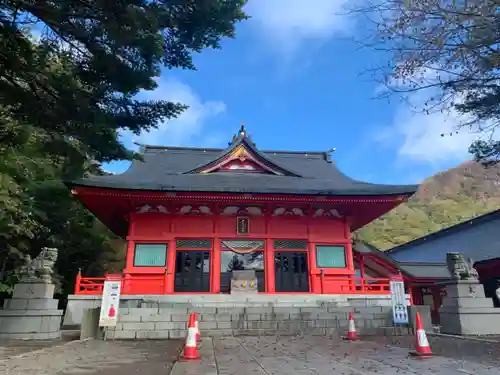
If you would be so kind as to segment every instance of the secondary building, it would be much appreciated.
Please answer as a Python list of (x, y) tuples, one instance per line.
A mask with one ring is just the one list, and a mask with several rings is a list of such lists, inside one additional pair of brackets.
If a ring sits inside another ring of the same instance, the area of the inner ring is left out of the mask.
[[(424, 263), (435, 262), (445, 262), (447, 252), (460, 252), (470, 259), (479, 274), (480, 280), (484, 286), (486, 296), (493, 299), (495, 306), (500, 307), (500, 302), (496, 296), (495, 291), (500, 285), (500, 236), (499, 232), (500, 224), (500, 210), (496, 210), (428, 235), (393, 248), (385, 253), (398, 262), (420, 262)], [(427, 291), (427, 287), (422, 290)]]

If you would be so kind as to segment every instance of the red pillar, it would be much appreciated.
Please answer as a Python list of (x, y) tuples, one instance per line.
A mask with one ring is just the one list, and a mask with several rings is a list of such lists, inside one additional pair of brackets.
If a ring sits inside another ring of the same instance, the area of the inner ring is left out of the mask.
[(125, 271), (129, 271), (132, 269), (134, 262), (134, 255), (135, 245), (135, 241), (129, 240), (127, 243), (126, 262), (126, 267)]
[(311, 270), (316, 267), (317, 262), (316, 261), (316, 243), (308, 242), (308, 263), (309, 271), (308, 269), (309, 277), (309, 291), (313, 293), (317, 293), (324, 294), (324, 275), (320, 274), (319, 287), (317, 281), (317, 275), (312, 274)]
[[(134, 241), (128, 240), (127, 244), (126, 259), (126, 263), (124, 273), (128, 272), (132, 269), (134, 261), (134, 257), (135, 243)], [(128, 236), (134, 236), (135, 234), (135, 228), (134, 215), (130, 213), (129, 217), (129, 221)]]
[(346, 218), (344, 221), (344, 236), (346, 240), (346, 259), (347, 267), (352, 273), (351, 278), (352, 278), (355, 272), (353, 258), (352, 245), (352, 241), (350, 237), (350, 231), (349, 220)]
[(211, 281), (211, 287), (210, 289), (212, 293), (220, 293), (220, 283), (221, 263), (220, 240), (217, 236), (213, 240), (213, 248), (211, 256), (211, 270), (212, 274)]
[(81, 273), (81, 269), (79, 269), (77, 274), (75, 283), (74, 294), (76, 295), (80, 293), (80, 289), (81, 277), (82, 277)]
[(344, 221), (344, 236), (346, 240), (346, 259), (347, 267), (351, 273), (348, 277), (349, 279), (349, 287), (352, 292), (355, 292), (356, 287), (355, 282), (355, 270), (353, 258), (352, 243), (350, 232), (350, 223), (348, 218), (346, 217)]
[(264, 253), (265, 261), (264, 259), (265, 280), (266, 286), (265, 291), (268, 293), (275, 293), (275, 275), (274, 252), (274, 248), (273, 244), (272, 239), (265, 239), (265, 248)]
[(174, 280), (175, 274), (176, 252), (176, 241), (173, 239), (168, 242), (167, 254), (166, 283), (167, 283), (166, 288), (166, 293), (169, 294), (174, 292)]

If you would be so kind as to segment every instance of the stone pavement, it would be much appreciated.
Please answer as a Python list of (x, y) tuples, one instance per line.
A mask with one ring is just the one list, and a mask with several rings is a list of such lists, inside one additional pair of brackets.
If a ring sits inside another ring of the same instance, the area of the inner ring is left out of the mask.
[(344, 342), (336, 338), (314, 336), (290, 337), (263, 336), (261, 337), (235, 337), (204, 339), (200, 349), (201, 359), (197, 361), (174, 363), (182, 343), (181, 341), (102, 341), (92, 340), (81, 342), (73, 342), (66, 345), (26, 354), (22, 358), (16, 357), (0, 360), (0, 375), (134, 375), (138, 374), (179, 375), (355, 375), (424, 375), (428, 374), (443, 375), (499, 375), (500, 367), (491, 363), (485, 364), (479, 357), (476, 361), (440, 356), (425, 360), (417, 360), (408, 357), (408, 348), (387, 345), (374, 341)]

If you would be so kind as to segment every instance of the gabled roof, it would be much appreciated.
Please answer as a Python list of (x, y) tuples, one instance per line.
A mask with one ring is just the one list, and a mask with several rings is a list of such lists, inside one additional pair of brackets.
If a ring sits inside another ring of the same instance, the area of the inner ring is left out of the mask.
[(387, 251), (383, 252), (374, 246), (362, 241), (355, 241), (353, 245), (353, 250), (360, 253), (367, 254), (373, 254), (385, 262), (391, 264), (404, 274), (413, 279), (420, 279), (439, 280), (452, 278), (448, 270), (446, 263), (434, 262), (402, 262), (394, 260)]
[(444, 280), (452, 278), (448, 269), (446, 263), (432, 262), (397, 262), (398, 265), (401, 271), (409, 276), (414, 279), (421, 279)]
[(230, 161), (236, 158), (243, 159), (248, 159), (256, 163), (261, 167), (263, 171), (276, 175), (292, 176), (297, 177), (302, 177), (298, 173), (294, 172), (289, 168), (280, 165), (279, 161), (275, 160), (269, 155), (260, 152), (247, 134), (242, 124), (237, 136), (234, 136), (232, 142), (229, 143), (229, 147), (221, 152), (219, 155), (209, 162), (201, 165), (185, 173), (202, 173), (213, 172), (217, 167), (222, 165), (226, 161)]
[(468, 220), (452, 226), (448, 227), (436, 232), (431, 233), (390, 249), (385, 252), (392, 255), (401, 251), (409, 249), (427, 242), (432, 241), (448, 236), (455, 234), (458, 232), (483, 224), (492, 220), (500, 219), (500, 209)]
[[(245, 132), (241, 132), (234, 137), (228, 148), (220, 149), (147, 146), (143, 146), (143, 161), (135, 160), (127, 171), (119, 175), (103, 176), (95, 176), (70, 182), (66, 185), (115, 189), (158, 191), (221, 193), (237, 193), (342, 196), (412, 195), (417, 189), (419, 185), (381, 185), (357, 181), (348, 177), (337, 169), (328, 152), (264, 151), (258, 149)], [(227, 171), (209, 170), (215, 165), (221, 162), (239, 147), (243, 147), (259, 163), (264, 167), (266, 173), (248, 173), (236, 170)]]

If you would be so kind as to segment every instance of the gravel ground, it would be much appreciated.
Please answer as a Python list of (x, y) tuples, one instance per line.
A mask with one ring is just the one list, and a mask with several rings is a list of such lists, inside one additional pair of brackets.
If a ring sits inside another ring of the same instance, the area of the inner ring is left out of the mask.
[[(427, 335), (433, 354), (456, 359), (470, 361), (490, 366), (495, 366), (500, 367), (500, 342), (496, 343), (439, 336)], [(415, 346), (415, 338), (412, 336), (394, 336), (392, 337), (369, 337), (363, 338), (363, 340), (375, 342), (386, 345), (391, 345), (414, 350)]]

